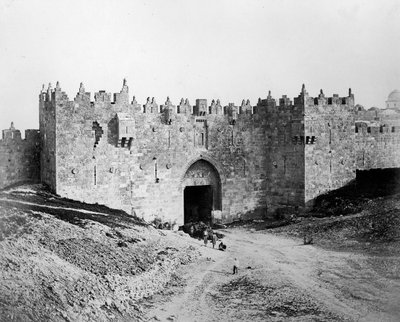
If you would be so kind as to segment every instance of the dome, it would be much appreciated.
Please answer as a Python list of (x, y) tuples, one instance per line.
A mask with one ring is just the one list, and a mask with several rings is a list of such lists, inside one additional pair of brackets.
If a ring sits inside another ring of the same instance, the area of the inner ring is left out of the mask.
[(394, 90), (389, 94), (387, 102), (388, 101), (393, 101), (400, 102), (400, 91), (398, 90)]
[(387, 100), (386, 103), (386, 108), (399, 109), (400, 109), (400, 91), (398, 90), (393, 90), (389, 95)]

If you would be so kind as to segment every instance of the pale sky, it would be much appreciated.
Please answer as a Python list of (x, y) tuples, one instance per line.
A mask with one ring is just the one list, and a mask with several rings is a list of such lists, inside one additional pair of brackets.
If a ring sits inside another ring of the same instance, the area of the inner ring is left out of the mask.
[(270, 89), (275, 99), (285, 94), (292, 98), (298, 95), (303, 82), (311, 96), (317, 96), (321, 87), (326, 95), (338, 94), (344, 97), (351, 86), (357, 102), (367, 107), (375, 106), (383, 108), (389, 92), (400, 87), (400, 0), (348, 0), (344, 1), (300, 0), (210, 0), (108, 1), (0, 0), (0, 129), (8, 128), (12, 120), (20, 130), (38, 127), (38, 95), (43, 84), (59, 82), (72, 101), (78, 90), (80, 82), (84, 82), (86, 90), (93, 93), (101, 89), (112, 93), (121, 91), (123, 77), (127, 78), (131, 97), (135, 95), (139, 103), (145, 103), (147, 96), (154, 97), (159, 104), (165, 102), (167, 95), (175, 105), (183, 97), (194, 103), (196, 98), (219, 99), (223, 105), (233, 102), (239, 105), (243, 99), (249, 99), (254, 105), (259, 97), (265, 98)]

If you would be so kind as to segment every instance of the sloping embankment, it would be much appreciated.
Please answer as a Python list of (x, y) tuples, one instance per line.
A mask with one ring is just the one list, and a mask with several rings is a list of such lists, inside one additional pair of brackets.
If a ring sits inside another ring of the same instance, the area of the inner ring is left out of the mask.
[(189, 237), (170, 231), (160, 231), (148, 226), (138, 218), (131, 217), (123, 212), (96, 205), (88, 205), (58, 198), (42, 190), (40, 186), (19, 187), (11, 191), (0, 192), (0, 321), (124, 321), (141, 320), (143, 315), (138, 301), (163, 289), (174, 277), (174, 272), (179, 265), (188, 263), (198, 256), (197, 246)]

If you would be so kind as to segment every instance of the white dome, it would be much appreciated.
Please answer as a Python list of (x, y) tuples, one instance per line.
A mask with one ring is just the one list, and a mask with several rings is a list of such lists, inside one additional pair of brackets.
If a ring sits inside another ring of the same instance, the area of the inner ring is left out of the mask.
[(389, 102), (395, 101), (400, 103), (400, 91), (398, 90), (393, 90), (389, 95), (387, 101), (391, 101)]
[(389, 95), (387, 100), (386, 103), (386, 108), (396, 109), (400, 109), (400, 91), (398, 90), (393, 90)]

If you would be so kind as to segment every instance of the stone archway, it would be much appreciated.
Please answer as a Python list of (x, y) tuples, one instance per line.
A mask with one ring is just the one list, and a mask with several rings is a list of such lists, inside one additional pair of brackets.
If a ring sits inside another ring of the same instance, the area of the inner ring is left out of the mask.
[(221, 210), (221, 181), (220, 176), (216, 168), (209, 162), (203, 159), (200, 159), (190, 165), (185, 174), (182, 181), (184, 209), (184, 223), (202, 221), (209, 224), (213, 223), (212, 211)]

